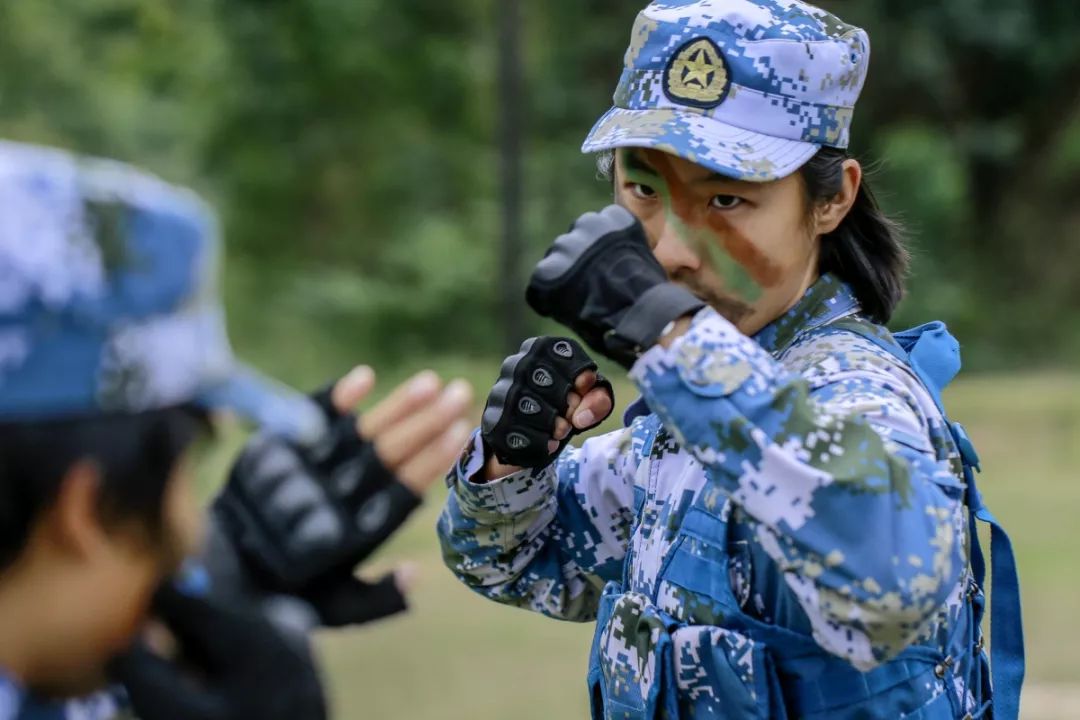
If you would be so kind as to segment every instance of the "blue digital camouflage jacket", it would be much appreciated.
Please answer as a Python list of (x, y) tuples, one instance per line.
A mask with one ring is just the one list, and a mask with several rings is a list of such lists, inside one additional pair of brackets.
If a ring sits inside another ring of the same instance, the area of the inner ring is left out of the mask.
[(35, 698), (17, 683), (9, 678), (0, 669), (0, 720), (119, 720), (132, 717), (126, 713), (119, 692), (103, 692), (88, 697), (64, 702), (39, 700)]
[[(485, 463), (479, 433), (447, 480), (453, 487), (438, 525), (446, 565), (470, 588), (495, 601), (566, 620), (589, 621), (597, 617), (603, 595), (616, 594), (624, 609), (601, 619), (591, 661), (615, 677), (610, 701), (621, 692), (648, 697), (660, 680), (658, 632), (674, 641), (671, 659), (680, 716), (707, 694), (716, 664), (703, 661), (704, 645), (720, 643), (717, 633), (687, 634), (680, 626), (723, 626), (733, 609), (723, 598), (734, 598), (738, 612), (801, 636), (860, 672), (879, 666), (912, 646), (925, 646), (932, 657), (948, 658), (950, 644), (970, 645), (977, 628), (961, 628), (971, 594), (961, 462), (940, 410), (911, 370), (864, 336), (841, 329), (842, 323), (866, 322), (848, 286), (826, 274), (794, 308), (750, 339), (710, 308), (697, 313), (688, 332), (666, 349), (658, 345), (642, 355), (629, 373), (643, 397), (628, 410), (626, 428), (565, 449), (551, 466), (480, 484), (469, 481)], [(929, 676), (927, 698), (950, 694), (954, 706), (972, 707), (969, 669), (956, 667), (949, 686)], [(650, 611), (670, 625), (661, 632), (647, 621)], [(734, 648), (733, 665), (754, 669)], [(710, 543), (710, 526), (723, 529), (723, 538)], [(722, 632), (724, 642), (743, 642)]]

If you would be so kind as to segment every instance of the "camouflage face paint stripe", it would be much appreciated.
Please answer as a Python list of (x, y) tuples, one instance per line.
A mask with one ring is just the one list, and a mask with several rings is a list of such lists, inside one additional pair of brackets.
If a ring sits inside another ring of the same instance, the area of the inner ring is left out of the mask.
[(651, 166), (657, 170), (659, 176), (643, 174), (630, 167), (626, 160), (631, 150), (621, 149), (618, 154), (621, 169), (627, 180), (651, 186), (660, 183), (659, 191), (664, 205), (665, 221), (675, 227), (678, 235), (720, 279), (724, 292), (720, 295), (712, 288), (694, 288), (708, 294), (707, 299), (727, 317), (746, 315), (751, 311), (750, 305), (760, 299), (765, 288), (772, 286), (779, 280), (779, 269), (718, 212), (711, 212), (704, 198), (693, 193), (674, 171), (669, 156), (657, 150), (643, 150), (644, 154)]

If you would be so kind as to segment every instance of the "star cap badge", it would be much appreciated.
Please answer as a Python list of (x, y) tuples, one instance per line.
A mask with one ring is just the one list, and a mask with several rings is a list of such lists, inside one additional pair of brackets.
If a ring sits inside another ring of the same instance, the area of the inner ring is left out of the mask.
[(672, 102), (706, 109), (716, 107), (725, 99), (730, 85), (730, 76), (726, 62), (720, 48), (710, 39), (702, 37), (687, 42), (674, 53), (664, 73), (664, 92)]

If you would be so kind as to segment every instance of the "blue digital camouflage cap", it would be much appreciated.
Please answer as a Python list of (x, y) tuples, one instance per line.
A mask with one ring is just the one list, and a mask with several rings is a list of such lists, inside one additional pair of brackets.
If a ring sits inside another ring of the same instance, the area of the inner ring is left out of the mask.
[(319, 436), (326, 421), (308, 398), (237, 363), (230, 348), (218, 289), (221, 243), (214, 214), (194, 193), (117, 162), (80, 157), (58, 150), (0, 141), (0, 421), (46, 419), (114, 412), (137, 412), (190, 402), (212, 409), (229, 409), (273, 431), (306, 441)]
[(668, 152), (737, 179), (753, 181), (777, 180), (797, 170), (822, 146), (847, 148), (854, 105), (864, 84), (869, 60), (869, 41), (867, 33), (818, 8), (792, 0), (677, 0), (651, 3), (637, 16), (613, 106), (594, 126), (581, 149), (587, 153), (622, 147), (648, 147)]

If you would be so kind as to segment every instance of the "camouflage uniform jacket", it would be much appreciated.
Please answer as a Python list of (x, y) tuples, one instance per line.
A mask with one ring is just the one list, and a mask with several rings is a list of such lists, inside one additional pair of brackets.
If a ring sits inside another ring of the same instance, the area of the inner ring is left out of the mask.
[(858, 678), (873, 668), (886, 684), (903, 675), (912, 686), (888, 708), (850, 717), (895, 717), (933, 703), (954, 705), (944, 717), (961, 716), (973, 703), (968, 687), (976, 671), (959, 649), (974, 643), (962, 475), (957, 449), (932, 398), (910, 369), (867, 338), (842, 328), (845, 323), (868, 323), (848, 287), (827, 274), (787, 313), (750, 340), (710, 308), (696, 314), (687, 333), (667, 348), (656, 346), (643, 354), (630, 372), (643, 397), (628, 410), (626, 428), (567, 448), (553, 465), (483, 484), (469, 482), (485, 462), (478, 435), (448, 479), (454, 487), (438, 524), (446, 563), (465, 584), (490, 599), (570, 621), (598, 620), (590, 674), (597, 717), (651, 717), (662, 708), (668, 717), (841, 717), (829, 699), (781, 701), (775, 685), (806, 684), (817, 671), (770, 652), (779, 644)]
[(131, 717), (124, 713), (120, 699), (120, 691), (112, 692), (103, 692), (85, 698), (63, 702), (54, 702), (37, 700), (28, 693), (17, 683), (9, 678), (0, 669), (0, 720), (119, 720), (123, 717)]

